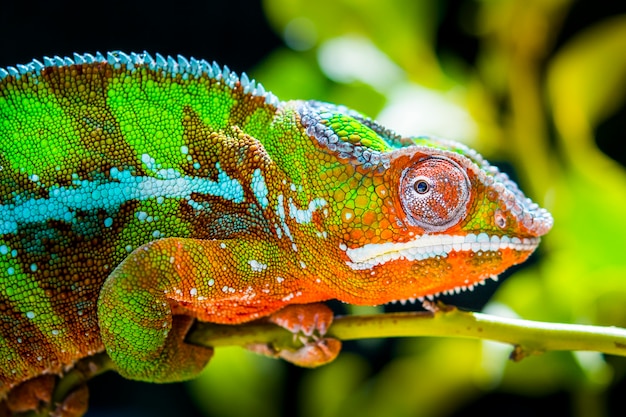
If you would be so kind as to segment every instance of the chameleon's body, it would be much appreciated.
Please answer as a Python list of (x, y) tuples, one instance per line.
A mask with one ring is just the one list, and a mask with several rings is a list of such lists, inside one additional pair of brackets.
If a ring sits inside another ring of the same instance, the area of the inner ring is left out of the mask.
[(73, 59), (50, 59), (0, 71), (0, 398), (16, 384), (43, 373), (58, 373), (80, 358), (107, 349), (125, 376), (152, 381), (189, 378), (197, 371), (197, 364), (185, 369), (182, 357), (195, 355), (180, 347), (181, 354), (164, 351), (163, 344), (172, 326), (172, 312), (216, 323), (240, 323), (272, 314), (286, 305), (312, 303), (329, 299), (371, 305), (419, 297), (472, 286), (527, 258), (552, 223), (550, 215), (525, 198), (513, 183), (464, 145), (425, 138), (402, 138), (353, 111), (329, 104), (303, 101), (281, 102), (254, 83), (205, 61), (119, 54), (77, 56)]

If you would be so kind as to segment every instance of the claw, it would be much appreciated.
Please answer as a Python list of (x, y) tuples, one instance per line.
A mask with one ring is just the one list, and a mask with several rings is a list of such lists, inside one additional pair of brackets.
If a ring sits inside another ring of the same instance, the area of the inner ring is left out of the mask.
[(341, 349), (341, 342), (336, 339), (324, 337), (333, 320), (333, 312), (324, 304), (317, 303), (302, 305), (290, 305), (271, 315), (269, 321), (289, 330), (304, 346), (295, 351), (284, 349), (277, 352), (270, 347), (252, 346), (248, 348), (259, 353), (281, 358), (302, 367), (316, 367), (330, 362), (336, 358)]
[(310, 343), (295, 351), (285, 350), (281, 350), (278, 354), (279, 357), (298, 366), (312, 368), (326, 364), (334, 360), (338, 355), (341, 349), (341, 341), (331, 338), (322, 338)]
[(269, 318), (270, 321), (288, 330), (296, 335), (300, 333), (308, 337), (323, 336), (331, 325), (333, 320), (333, 313), (326, 305), (319, 303), (314, 304), (298, 305), (291, 305), (284, 308), (273, 314)]

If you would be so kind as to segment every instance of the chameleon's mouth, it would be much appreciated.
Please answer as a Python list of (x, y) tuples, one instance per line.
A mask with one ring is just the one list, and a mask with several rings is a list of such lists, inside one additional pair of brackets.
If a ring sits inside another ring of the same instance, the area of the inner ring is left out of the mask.
[(379, 244), (367, 244), (361, 247), (352, 249), (346, 249), (346, 253), (350, 260), (348, 264), (352, 269), (359, 270), (368, 269), (394, 260), (405, 259), (411, 261), (428, 259), (438, 256), (445, 257), (451, 252), (484, 252), (508, 249), (519, 251), (532, 251), (536, 248), (540, 241), (539, 237), (523, 238), (494, 235), (490, 236), (485, 233), (475, 234), (469, 234), (462, 236), (432, 235), (423, 235), (409, 242), (399, 243), (390, 242)]

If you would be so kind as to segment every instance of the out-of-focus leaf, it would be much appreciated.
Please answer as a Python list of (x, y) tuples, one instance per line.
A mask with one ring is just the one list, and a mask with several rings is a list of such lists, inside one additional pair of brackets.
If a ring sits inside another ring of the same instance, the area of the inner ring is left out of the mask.
[(348, 107), (356, 109), (371, 117), (375, 116), (385, 104), (385, 97), (371, 86), (361, 82), (353, 82), (349, 84), (336, 84), (326, 78), (315, 64), (308, 61), (291, 51), (281, 50), (274, 53), (254, 70), (255, 78), (262, 79), (264, 86), (275, 94), (282, 100), (299, 99), (303, 100), (312, 99), (334, 103), (340, 103)]
[[(199, 378), (189, 382), (190, 391), (199, 407), (206, 411), (207, 415), (217, 415), (225, 417), (252, 416), (259, 416), (268, 417), (280, 415), (280, 387), (282, 382), (284, 367), (288, 365), (282, 361), (269, 359), (237, 347), (219, 349)], [(266, 401), (271, 397), (273, 401)]]
[(626, 221), (623, 214), (626, 203), (626, 173), (623, 168), (600, 152), (594, 144), (593, 128), (626, 100), (626, 16), (620, 16), (603, 22), (581, 33), (559, 51), (549, 69), (548, 88), (562, 149), (570, 164), (555, 184), (554, 213), (557, 226), (548, 238), (553, 249), (543, 271), (550, 283), (553, 296), (557, 296), (556, 291), (562, 291), (558, 303), (570, 305), (573, 320), (587, 319), (596, 322), (599, 309), (607, 313), (607, 302), (614, 302), (611, 314), (612, 324), (626, 323), (626, 304), (614, 294), (626, 294)]
[(572, 140), (586, 133), (614, 111), (624, 101), (626, 90), (626, 15), (622, 15), (604, 21), (578, 35), (560, 50), (550, 66), (548, 87), (554, 107), (555, 120), (565, 140)]
[[(431, 339), (409, 340), (402, 344), (406, 351), (398, 352), (397, 358), (380, 371), (369, 383), (361, 388), (361, 395), (357, 396), (359, 402), (350, 404), (352, 410), (358, 410), (356, 414), (364, 417), (385, 415), (414, 417), (423, 416), (433, 417), (449, 415), (481, 392), (476, 383), (481, 347), (480, 342), (467, 340)], [(343, 415), (348, 415), (349, 408), (345, 408)]]
[[(593, 128), (613, 111), (626, 97), (626, 16), (604, 22), (578, 35), (559, 51), (549, 67), (548, 88), (562, 151), (568, 156), (562, 168), (552, 170), (556, 175), (550, 178), (551, 210), (555, 218), (555, 226), (541, 247), (544, 257), (541, 264), (517, 274), (503, 285), (496, 294), (496, 299), (505, 303), (524, 318), (550, 321), (625, 326), (626, 321), (626, 221), (623, 214), (626, 203), (626, 174), (623, 168), (600, 152), (594, 144)], [(611, 372), (600, 357), (565, 353), (547, 355), (507, 367), (504, 382), (525, 390), (533, 379), (547, 382), (544, 392), (551, 386), (574, 389), (582, 385), (601, 386), (608, 383)]]
[(281, 100), (302, 99), (312, 99), (323, 100), (327, 94), (329, 81), (311, 60), (302, 55), (286, 49), (279, 49), (271, 54), (259, 65), (254, 70), (253, 75), (256, 79), (261, 80), (265, 88), (277, 95)]
[(278, 33), (282, 33), (294, 19), (306, 18), (311, 22), (318, 36), (318, 42), (346, 35), (363, 35), (371, 39), (376, 46), (390, 56), (392, 60), (412, 74), (419, 76), (422, 81), (432, 87), (446, 82), (439, 68), (433, 49), (437, 20), (432, 18), (436, 15), (438, 2), (428, 1), (398, 0), (383, 1), (371, 0), (321, 0), (313, 3), (303, 0), (264, 0), (263, 5), (269, 20), (274, 26)]
[(312, 372), (307, 380), (302, 393), (306, 415), (312, 416), (335, 417), (350, 415), (357, 415), (361, 417), (391, 416), (398, 417), (430, 417), (445, 416), (458, 409), (469, 400), (480, 394), (479, 379), (484, 379), (480, 367), (481, 343), (477, 341), (438, 339), (405, 340), (397, 357), (384, 368), (375, 374), (369, 376), (369, 366), (358, 358), (350, 354), (340, 356), (337, 363)]
[(358, 387), (363, 385), (369, 372), (369, 364), (361, 357), (347, 352), (341, 354), (332, 364), (310, 371), (304, 378), (299, 396), (300, 414), (304, 417), (329, 417), (346, 415), (342, 412), (346, 401), (354, 396)]

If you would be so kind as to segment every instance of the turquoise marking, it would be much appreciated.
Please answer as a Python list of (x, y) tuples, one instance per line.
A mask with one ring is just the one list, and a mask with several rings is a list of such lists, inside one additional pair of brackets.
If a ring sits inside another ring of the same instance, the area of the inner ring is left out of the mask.
[[(218, 175), (217, 182), (204, 178), (185, 176), (174, 170), (160, 170), (158, 174), (166, 174), (161, 178), (142, 176), (135, 176), (128, 170), (120, 171), (113, 167), (110, 172), (113, 181), (105, 183), (97, 181), (74, 180), (75, 187), (52, 187), (49, 192), (49, 198), (32, 198), (28, 199), (16, 198), (16, 203), (0, 205), (0, 235), (5, 234), (16, 233), (19, 225), (45, 222), (51, 220), (57, 220), (75, 223), (75, 210), (92, 211), (98, 209), (113, 211), (123, 204), (130, 201), (141, 201), (160, 198), (182, 198), (190, 201), (192, 192), (223, 198), (236, 203), (244, 202), (244, 191), (240, 183), (226, 174), (217, 163)], [(105, 221), (105, 226), (112, 225), (112, 221)]]
[(263, 209), (266, 209), (269, 204), (269, 201), (267, 197), (268, 193), (269, 193), (263, 176), (260, 169), (258, 168), (254, 170), (252, 175), (251, 188), (257, 200)]

